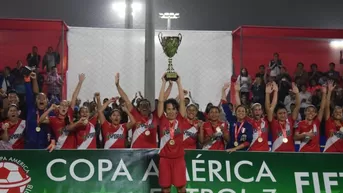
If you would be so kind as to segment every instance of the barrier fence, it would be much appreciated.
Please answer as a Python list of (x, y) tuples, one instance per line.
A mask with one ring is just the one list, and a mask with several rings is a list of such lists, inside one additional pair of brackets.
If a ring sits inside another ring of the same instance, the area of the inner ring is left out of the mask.
[[(57, 151), (50, 153), (44, 151), (28, 150), (26, 151), (0, 151), (0, 192), (61, 193), (159, 193), (160, 189), (158, 183), (158, 159), (157, 150), (87, 150), (79, 151), (75, 150)], [(280, 153), (242, 152), (229, 153), (218, 151), (187, 151), (185, 157), (187, 164), (187, 192), (192, 193), (322, 193), (340, 193), (343, 189), (343, 169), (342, 164), (343, 154)]]

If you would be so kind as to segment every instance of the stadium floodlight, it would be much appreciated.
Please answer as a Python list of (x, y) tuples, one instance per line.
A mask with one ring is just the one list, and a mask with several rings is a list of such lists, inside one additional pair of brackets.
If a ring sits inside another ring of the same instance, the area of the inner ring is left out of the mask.
[[(121, 19), (124, 19), (126, 15), (126, 8), (127, 4), (124, 2), (117, 2), (112, 4), (112, 8), (118, 15)], [(136, 2), (131, 4), (132, 12), (131, 14), (134, 16), (134, 15), (142, 10), (142, 5), (143, 4), (139, 3)]]
[(330, 46), (334, 48), (343, 48), (343, 40), (335, 40), (330, 42)]
[(180, 14), (178, 13), (171, 13), (173, 12), (169, 13), (167, 12), (165, 13), (159, 13), (159, 17), (162, 19), (167, 19), (167, 30), (170, 30), (171, 28), (171, 21), (172, 19), (176, 19), (180, 18)]

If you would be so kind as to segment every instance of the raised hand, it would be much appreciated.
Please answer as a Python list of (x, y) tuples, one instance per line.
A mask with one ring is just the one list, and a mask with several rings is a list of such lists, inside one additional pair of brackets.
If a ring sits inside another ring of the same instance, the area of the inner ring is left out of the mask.
[(321, 92), (324, 94), (328, 93), (327, 92), (327, 87), (326, 86), (322, 86), (321, 88)]
[(271, 83), (267, 83), (265, 92), (268, 94), (271, 94), (273, 91), (273, 84)]
[(181, 81), (180, 75), (177, 73), (175, 74), (177, 74), (177, 78), (176, 82), (179, 84)]
[(95, 92), (94, 95), (94, 97), (98, 99), (99, 97), (100, 99), (100, 92)]
[(80, 73), (82, 74), (79, 74), (79, 82), (83, 82), (85, 79), (86, 78), (84, 73)]
[(165, 75), (166, 77), (166, 73), (164, 73), (161, 78), (162, 82), (165, 83), (166, 82)]
[(30, 75), (31, 80), (32, 79), (36, 79), (37, 77), (36, 73), (35, 72), (31, 72)]
[(241, 89), (240, 82), (238, 81), (236, 81), (234, 87), (235, 91), (239, 92)]
[(118, 86), (119, 84), (120, 78), (120, 74), (118, 73), (116, 73), (115, 78), (115, 85)]
[(231, 87), (230, 83), (225, 83), (222, 88), (222, 90), (227, 91), (225, 90), (230, 89), (230, 85)]
[(298, 94), (299, 93), (299, 89), (298, 88), (294, 82), (292, 82), (292, 87), (291, 92), (295, 93), (293, 94)]
[(331, 93), (335, 88), (336, 86), (335, 83), (331, 80), (329, 80), (328, 83), (328, 89)]
[(272, 83), (272, 87), (273, 91), (278, 92), (278, 86), (274, 80)]

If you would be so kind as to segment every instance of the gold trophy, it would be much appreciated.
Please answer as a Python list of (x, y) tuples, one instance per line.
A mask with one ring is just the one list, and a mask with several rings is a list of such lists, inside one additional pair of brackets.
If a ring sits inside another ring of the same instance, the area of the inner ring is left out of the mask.
[(168, 66), (165, 77), (166, 81), (176, 81), (178, 78), (178, 76), (173, 67), (172, 62), (172, 58), (177, 52), (179, 46), (180, 46), (182, 38), (182, 36), (179, 32), (178, 36), (163, 36), (161, 32), (158, 35), (159, 40), (164, 52), (168, 58)]

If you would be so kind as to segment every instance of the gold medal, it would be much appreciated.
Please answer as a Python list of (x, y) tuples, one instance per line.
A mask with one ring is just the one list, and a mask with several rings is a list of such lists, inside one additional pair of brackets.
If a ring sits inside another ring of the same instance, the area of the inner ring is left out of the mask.
[(83, 121), (84, 125), (88, 124), (88, 120), (86, 120), (88, 119), (84, 120), (84, 123)]
[(150, 135), (150, 131), (148, 129), (146, 132), (145, 130), (145, 135), (148, 136)]
[(236, 140), (234, 143), (234, 147), (235, 145), (237, 147), (239, 144)]
[(288, 143), (288, 139), (287, 138), (283, 138), (283, 143)]
[(343, 127), (341, 127), (340, 130), (340, 132), (343, 132)]
[(38, 125), (36, 128), (36, 132), (40, 132), (41, 130), (41, 129)]
[(258, 140), (259, 143), (263, 142), (263, 138), (261, 137), (259, 137)]
[(169, 142), (170, 145), (175, 145), (175, 142), (172, 138)]

